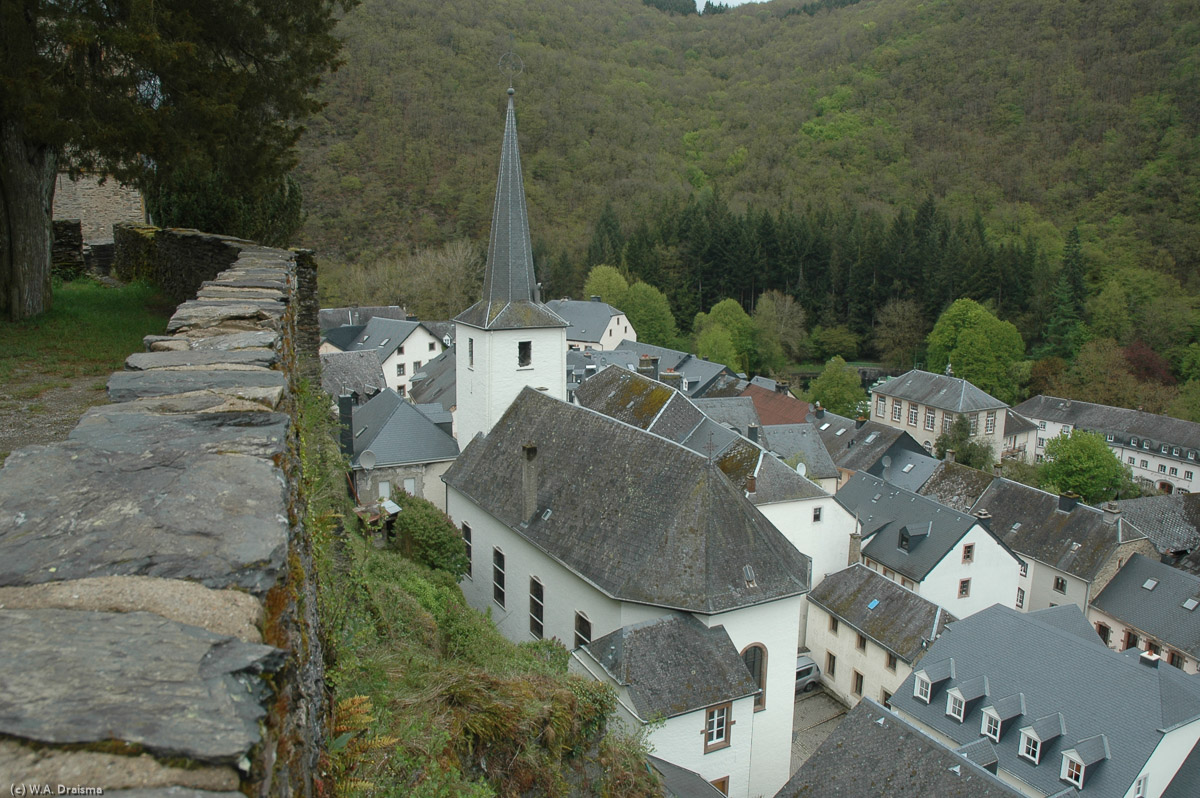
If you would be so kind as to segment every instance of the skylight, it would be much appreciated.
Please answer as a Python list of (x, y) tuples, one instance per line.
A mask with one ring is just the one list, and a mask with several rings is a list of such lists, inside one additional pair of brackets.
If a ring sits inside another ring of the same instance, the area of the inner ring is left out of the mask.
[(819, 431), (823, 431), (827, 429), (831, 426), (830, 422), (827, 422), (820, 426)]
[(864, 443), (868, 444), (872, 443), (878, 436), (878, 432), (871, 432)]
[(1019, 530), (1021, 526), (1021, 522), (1014, 522), (1012, 526), (1011, 531), (1015, 532), (1015, 531)]
[(378, 345), (379, 346), (381, 347), (387, 344), (390, 339), (388, 338), (383, 338)]
[(876, 608), (880, 603), (878, 599), (873, 599), (868, 605), (867, 609), (872, 610)]
[(1182, 607), (1187, 610), (1191, 611), (1195, 610), (1197, 606), (1200, 606), (1200, 602), (1195, 598), (1188, 598), (1183, 602)]
[(844, 434), (846, 430), (846, 428), (840, 428), (835, 434), (835, 436), (840, 436)]
[(914, 467), (914, 464), (910, 463), (904, 466), (902, 470), (903, 473), (908, 473), (912, 471)]
[(1142, 587), (1147, 590), (1152, 590), (1156, 587), (1159, 582), (1159, 580), (1155, 578), (1150, 578), (1143, 583)]

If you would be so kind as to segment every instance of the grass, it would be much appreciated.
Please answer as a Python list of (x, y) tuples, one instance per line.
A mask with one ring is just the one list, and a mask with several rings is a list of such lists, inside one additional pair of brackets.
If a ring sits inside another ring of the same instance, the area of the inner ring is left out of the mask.
[(119, 368), (129, 353), (143, 350), (142, 340), (145, 335), (164, 333), (171, 306), (150, 286), (141, 283), (112, 287), (86, 279), (54, 285), (52, 310), (33, 318), (19, 322), (0, 321), (0, 380), (9, 385), (14, 396), (33, 398), (61, 383), (61, 379), (100, 375)]

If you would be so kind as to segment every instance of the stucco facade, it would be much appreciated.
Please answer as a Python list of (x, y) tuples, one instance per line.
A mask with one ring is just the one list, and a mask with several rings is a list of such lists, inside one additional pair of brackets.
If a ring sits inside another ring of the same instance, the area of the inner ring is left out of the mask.
[[(865, 696), (887, 705), (899, 686), (913, 670), (911, 664), (898, 657), (889, 660), (889, 651), (865, 635), (863, 648), (859, 647), (859, 630), (840, 620), (835, 626), (831, 621), (832, 615), (823, 608), (810, 602), (807, 618), (808, 625), (806, 639), (809, 655), (821, 669), (823, 685), (851, 708)], [(835, 658), (836, 666), (831, 675), (828, 667), (831, 655)], [(859, 674), (862, 678), (861, 691), (856, 691)]]
[(441, 478), (453, 461), (448, 460), (440, 462), (408, 464), (367, 470), (357, 469), (353, 471), (354, 484), (360, 503), (365, 504), (388, 498), (397, 491), (403, 490), (414, 496), (428, 500), (444, 512), (446, 508), (446, 487)]
[(406, 398), (410, 389), (413, 374), (420, 370), (421, 365), (438, 356), (445, 348), (444, 342), (431, 333), (424, 326), (419, 326), (410, 333), (401, 345), (394, 350), (381, 364), (387, 386)]

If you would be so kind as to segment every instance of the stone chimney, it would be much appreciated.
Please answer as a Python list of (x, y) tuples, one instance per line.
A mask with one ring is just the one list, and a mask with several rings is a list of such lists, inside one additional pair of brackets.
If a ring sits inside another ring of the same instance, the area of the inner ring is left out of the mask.
[(848, 565), (852, 565), (861, 561), (861, 556), (862, 534), (858, 531), (856, 523), (855, 531), (851, 533), (849, 541), (848, 561)]
[(1078, 503), (1080, 498), (1079, 494), (1072, 492), (1060, 494), (1058, 501), (1058, 510), (1065, 513), (1069, 513), (1075, 508)]
[(523, 503), (522, 524), (527, 524), (533, 517), (537, 508), (538, 474), (537, 459), (537, 446), (531, 443), (523, 445), (524, 459), (522, 463), (522, 487)]
[(338, 396), (339, 421), (340, 429), (339, 442), (342, 453), (350, 457), (353, 453), (353, 444), (354, 440), (353, 433), (352, 414), (354, 403), (351, 395), (343, 394)]
[(755, 443), (759, 443), (760, 435), (760, 425), (751, 423), (749, 426), (747, 432), (747, 436), (750, 441)]
[(1003, 468), (1002, 463), (995, 463), (993, 466), (993, 475), (998, 478), (1002, 476), (1002, 470)]
[(659, 357), (651, 355), (644, 354), (640, 356), (637, 368), (638, 374), (657, 380), (659, 379)]
[(776, 392), (785, 395), (789, 394), (789, 382), (784, 380), (776, 380)]
[(746, 490), (748, 494), (753, 495), (756, 493), (756, 475), (749, 475), (746, 480)]
[(860, 429), (864, 426), (867, 420), (866, 418), (860, 416), (855, 419), (855, 428)]
[(1121, 508), (1116, 502), (1110, 501), (1102, 505), (1103, 517), (1104, 524), (1113, 525), (1117, 523), (1121, 515)]
[(945, 462), (950, 463), (955, 463), (956, 452), (952, 449), (948, 449), (950, 450), (946, 450), (944, 458)]
[(990, 527), (992, 516), (990, 512), (985, 508), (980, 508), (972, 513), (986, 529), (990, 529)]
[(1161, 660), (1160, 656), (1150, 651), (1142, 651), (1139, 656), (1139, 662), (1143, 665), (1153, 668), (1158, 668)]
[(598, 303), (601, 302), (601, 296), (597, 295), (591, 295), (590, 297), (590, 301)]
[(821, 419), (823, 418), (825, 413), (824, 409), (819, 401), (815, 404), (813, 412), (816, 418)]
[(669, 386), (679, 391), (683, 391), (683, 377), (682, 373), (669, 369), (660, 374), (660, 381)]

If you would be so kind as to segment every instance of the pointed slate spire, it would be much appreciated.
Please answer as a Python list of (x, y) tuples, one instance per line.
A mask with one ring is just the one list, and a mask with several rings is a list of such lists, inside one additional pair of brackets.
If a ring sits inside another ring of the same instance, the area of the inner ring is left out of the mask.
[(483, 299), (458, 316), (456, 320), (483, 329), (568, 326), (567, 322), (544, 306), (537, 298), (527, 211), (517, 138), (513, 97), (514, 89), (510, 87), (502, 149), (485, 274)]

